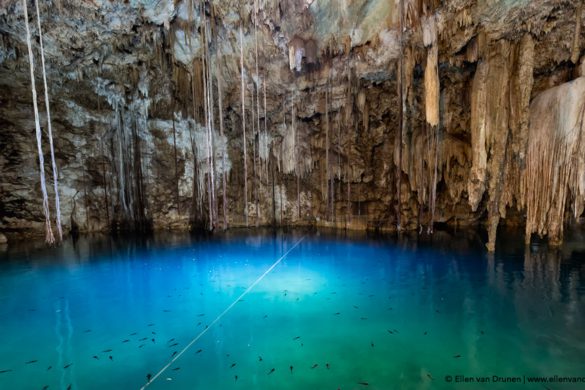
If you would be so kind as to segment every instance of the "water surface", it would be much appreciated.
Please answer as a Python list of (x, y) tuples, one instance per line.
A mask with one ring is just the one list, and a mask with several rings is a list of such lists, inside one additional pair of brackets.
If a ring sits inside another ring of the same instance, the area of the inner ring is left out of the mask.
[[(553, 250), (536, 243), (525, 250), (520, 235), (505, 233), (495, 255), (486, 255), (480, 238), (439, 231), (432, 239), (413, 236), (372, 238), (299, 231), (284, 233), (238, 231), (206, 238), (170, 235), (139, 239), (87, 238), (50, 250), (13, 249), (0, 255), (0, 371), (0, 389), (67, 389), (141, 388), (172, 360), (176, 359), (147, 387), (151, 389), (364, 389), (585, 388), (585, 384), (524, 384), (529, 376), (585, 376), (585, 252), (578, 234), (569, 239), (563, 250)], [(490, 378), (491, 384), (455, 383), (458, 375)], [(238, 299), (261, 275), (289, 250), (288, 254), (248, 293)], [(522, 383), (494, 383), (494, 376), (521, 379)], [(219, 320), (213, 321), (235, 302)]]

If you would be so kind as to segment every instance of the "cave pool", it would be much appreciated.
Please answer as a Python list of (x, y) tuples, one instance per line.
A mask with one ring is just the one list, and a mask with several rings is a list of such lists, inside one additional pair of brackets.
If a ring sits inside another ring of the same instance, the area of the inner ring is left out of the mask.
[[(126, 389), (251, 389), (274, 390), (303, 389), (585, 389), (585, 241), (579, 231), (569, 235), (562, 249), (553, 249), (538, 241), (525, 249), (521, 233), (503, 232), (494, 255), (485, 252), (480, 234), (440, 231), (431, 237), (404, 236), (376, 237), (313, 231), (232, 231), (205, 237), (169, 234), (128, 238), (85, 237), (56, 248), (10, 248), (0, 254), (0, 389)], [(533, 383), (533, 377), (547, 377), (557, 382)], [(566, 376), (582, 383), (561, 382)]]

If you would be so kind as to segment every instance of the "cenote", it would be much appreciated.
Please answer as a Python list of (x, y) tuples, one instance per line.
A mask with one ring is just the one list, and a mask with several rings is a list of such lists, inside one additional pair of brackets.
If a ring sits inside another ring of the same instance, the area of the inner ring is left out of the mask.
[[(268, 230), (237, 230), (205, 237), (176, 234), (160, 234), (146, 238), (84, 237), (52, 249), (16, 247), (0, 256), (0, 389), (78, 388), (83, 389), (123, 388), (216, 389), (453, 389), (459, 377), (491, 379), (490, 388), (542, 388), (542, 384), (523, 383), (529, 377), (582, 377), (585, 352), (585, 269), (582, 233), (570, 233), (563, 248), (551, 248), (540, 242), (525, 248), (518, 233), (503, 233), (496, 253), (486, 253), (481, 238), (471, 232), (437, 231), (432, 237), (412, 235), (370, 237), (366, 235), (301, 229), (284, 232)], [(573, 384), (553, 383), (550, 388), (575, 388)], [(523, 384), (513, 383), (519, 377)]]
[(585, 389), (585, 0), (0, 0), (0, 390), (146, 390), (163, 389), (236, 390)]

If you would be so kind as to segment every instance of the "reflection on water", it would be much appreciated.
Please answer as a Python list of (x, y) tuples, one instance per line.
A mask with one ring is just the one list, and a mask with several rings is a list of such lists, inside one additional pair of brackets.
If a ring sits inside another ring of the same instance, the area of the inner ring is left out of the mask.
[[(367, 381), (369, 389), (454, 388), (447, 376), (523, 377), (534, 375), (584, 375), (582, 364), (585, 357), (585, 244), (582, 231), (569, 232), (566, 245), (556, 250), (539, 241), (525, 248), (521, 232), (502, 230), (495, 255), (484, 252), (484, 235), (473, 231), (438, 231), (431, 237), (405, 234), (399, 237), (358, 234), (346, 235), (335, 231), (286, 232), (234, 230), (208, 237), (168, 234), (145, 237), (84, 237), (55, 248), (13, 245), (0, 254), (0, 335), (0, 388), (83, 388), (139, 388), (207, 326), (213, 326), (154, 382), (151, 388), (261, 389), (362, 388)], [(216, 324), (212, 321), (304, 234), (306, 238)], [(584, 387), (554, 383), (549, 388), (580, 388)], [(506, 383), (491, 383), (490, 388), (508, 388)], [(524, 384), (526, 388), (544, 388), (540, 385)]]

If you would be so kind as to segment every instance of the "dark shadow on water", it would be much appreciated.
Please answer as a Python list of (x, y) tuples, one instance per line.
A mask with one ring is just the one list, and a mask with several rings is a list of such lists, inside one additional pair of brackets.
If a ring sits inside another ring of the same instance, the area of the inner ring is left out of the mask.
[(443, 226), (432, 234), (414, 232), (390, 233), (389, 234), (321, 228), (288, 228), (284, 229), (264, 228), (236, 228), (225, 231), (207, 232), (161, 232), (137, 234), (119, 233), (115, 235), (101, 234), (84, 234), (74, 237), (67, 237), (60, 246), (49, 247), (41, 240), (30, 240), (10, 243), (10, 245), (0, 248), (0, 265), (21, 263), (50, 264), (54, 262), (83, 263), (98, 258), (130, 257), (142, 253), (158, 250), (185, 248), (203, 243), (213, 243), (220, 244), (240, 240), (248, 241), (277, 239), (283, 242), (288, 239), (293, 240), (304, 235), (312, 240), (324, 239), (333, 242), (359, 242), (371, 245), (384, 245), (393, 247), (403, 251), (432, 251), (437, 254), (468, 257), (472, 259), (488, 260), (498, 262), (507, 262), (506, 266), (521, 265), (530, 257), (548, 258), (577, 265), (585, 263), (585, 229), (578, 227), (567, 230), (565, 243), (559, 248), (550, 247), (544, 240), (535, 240), (528, 246), (524, 245), (523, 230), (503, 227), (499, 229), (496, 253), (488, 254), (485, 248), (486, 236), (485, 231), (478, 229), (465, 229)]

